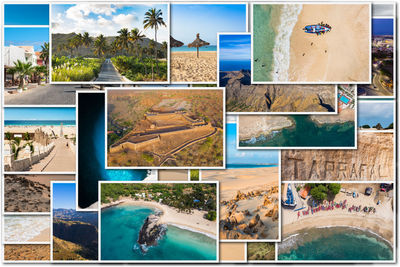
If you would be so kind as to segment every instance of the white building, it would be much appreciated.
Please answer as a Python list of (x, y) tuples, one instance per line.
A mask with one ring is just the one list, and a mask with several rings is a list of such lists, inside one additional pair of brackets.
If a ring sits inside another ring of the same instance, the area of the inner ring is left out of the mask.
[(14, 67), (14, 61), (15, 63), (18, 59), (19, 60), (25, 63), (30, 62), (31, 62), (33, 66), (37, 66), (37, 57), (35, 53), (34, 48), (33, 46), (15, 46), (11, 45), (7, 47), (4, 47), (4, 65), (6, 68), (9, 67)]

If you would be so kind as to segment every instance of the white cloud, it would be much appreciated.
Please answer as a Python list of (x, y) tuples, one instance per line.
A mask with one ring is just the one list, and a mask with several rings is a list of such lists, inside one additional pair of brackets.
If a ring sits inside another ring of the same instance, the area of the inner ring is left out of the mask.
[(112, 22), (109, 20), (108, 20), (101, 16), (98, 16), (97, 23), (101, 26), (108, 26), (112, 25)]
[(138, 20), (138, 17), (132, 14), (120, 14), (118, 15), (113, 17), (112, 20), (115, 23), (123, 27), (130, 27), (133, 23), (133, 22)]

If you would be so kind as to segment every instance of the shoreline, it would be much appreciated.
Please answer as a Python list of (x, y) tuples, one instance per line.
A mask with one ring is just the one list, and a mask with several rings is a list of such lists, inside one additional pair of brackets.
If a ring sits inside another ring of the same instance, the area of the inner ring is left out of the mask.
[[(203, 217), (206, 212), (195, 210), (194, 209), (192, 214), (182, 213), (175, 210), (175, 208), (152, 201), (137, 201), (130, 198), (120, 198), (122, 199), (113, 202), (101, 205), (101, 210), (108, 208), (119, 206), (127, 205), (140, 206), (148, 207), (157, 209), (162, 211), (163, 213), (160, 219), (160, 223), (171, 225), (176, 227), (205, 235), (213, 239), (217, 240), (217, 228), (216, 221), (209, 221)], [(211, 226), (207, 228), (207, 224)]]
[(363, 232), (366, 232), (377, 237), (382, 241), (388, 245), (389, 245), (392, 250), (394, 249), (393, 243), (389, 240), (384, 237), (378, 233), (368, 228), (364, 228), (356, 226), (344, 225), (333, 225), (329, 226), (325, 226), (309, 227), (301, 229), (286, 236), (282, 239), (282, 243), (291, 238), (299, 235), (301, 231), (307, 230), (310, 229), (314, 229), (333, 228), (343, 228), (356, 229)]

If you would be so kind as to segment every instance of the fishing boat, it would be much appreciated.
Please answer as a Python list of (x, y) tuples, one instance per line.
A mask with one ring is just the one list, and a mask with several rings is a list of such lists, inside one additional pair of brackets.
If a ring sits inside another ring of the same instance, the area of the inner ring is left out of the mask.
[(307, 33), (309, 33), (319, 35), (329, 32), (331, 30), (331, 26), (327, 24), (325, 24), (321, 22), (321, 23), (313, 25), (308, 25), (303, 28), (303, 30)]

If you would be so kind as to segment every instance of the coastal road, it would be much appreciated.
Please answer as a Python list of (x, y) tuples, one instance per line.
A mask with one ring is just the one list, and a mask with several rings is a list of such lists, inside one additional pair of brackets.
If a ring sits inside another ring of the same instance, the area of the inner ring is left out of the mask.
[(48, 156), (43, 159), (36, 164), (33, 165), (30, 171), (35, 172), (74, 172), (76, 169), (76, 159), (75, 155), (70, 148), (66, 146), (68, 140), (64, 138), (59, 138), (54, 142), (55, 146)]
[(113, 65), (110, 59), (106, 59), (103, 63), (99, 75), (95, 81), (98, 82), (122, 82), (123, 80), (122, 76), (120, 75)]
[(79, 85), (64, 85), (46, 84), (28, 90), (21, 93), (10, 94), (4, 91), (4, 104), (7, 105), (75, 105), (75, 92), (81, 90), (96, 90), (89, 88), (83, 88)]

